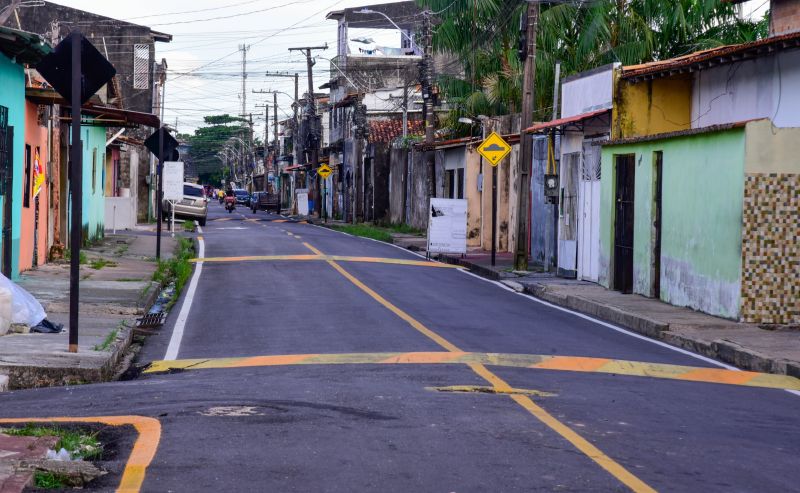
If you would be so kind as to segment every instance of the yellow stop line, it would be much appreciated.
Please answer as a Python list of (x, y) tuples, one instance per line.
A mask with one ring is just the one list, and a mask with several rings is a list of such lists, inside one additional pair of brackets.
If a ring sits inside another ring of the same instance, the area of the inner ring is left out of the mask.
[(189, 262), (218, 263), (247, 262), (262, 261), (335, 261), (348, 262), (377, 263), (399, 265), (404, 265), (456, 269), (461, 267), (453, 265), (436, 262), (420, 260), (411, 260), (391, 258), (371, 257), (347, 256), (315, 254), (301, 254), (297, 255), (277, 255), (255, 256), (211, 257), (205, 257), (201, 259), (195, 258)]
[(453, 352), (363, 353), (275, 355), (244, 357), (155, 361), (144, 372), (154, 373), (180, 369), (214, 369), (273, 366), (318, 365), (401, 364), (465, 364), (576, 372), (597, 373), (742, 386), (781, 389), (800, 390), (800, 380), (790, 376), (712, 368), (586, 357), (498, 353)]

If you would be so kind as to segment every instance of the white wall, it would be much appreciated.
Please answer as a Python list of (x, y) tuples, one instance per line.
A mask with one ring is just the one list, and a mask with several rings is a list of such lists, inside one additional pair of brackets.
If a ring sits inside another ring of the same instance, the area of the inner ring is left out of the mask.
[(106, 230), (118, 230), (133, 229), (136, 224), (136, 199), (131, 197), (105, 197), (105, 207), (104, 222)]
[(797, 89), (800, 85), (800, 48), (777, 54), (720, 66), (695, 72), (692, 100), (692, 128), (700, 128), (713, 125), (737, 122), (754, 119), (771, 118), (777, 127), (800, 127), (800, 114), (797, 110), (800, 105), (800, 93)]
[(609, 66), (603, 70), (583, 76), (578, 74), (562, 84), (561, 105), (561, 117), (565, 118), (612, 107), (613, 87), (613, 67)]

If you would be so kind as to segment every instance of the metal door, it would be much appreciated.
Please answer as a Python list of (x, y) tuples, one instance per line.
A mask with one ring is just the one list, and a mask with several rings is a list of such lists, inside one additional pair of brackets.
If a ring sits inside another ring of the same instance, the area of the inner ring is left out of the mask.
[(634, 196), (635, 174), (635, 155), (616, 156), (615, 169), (616, 175), (614, 246), (614, 264), (613, 289), (626, 293), (631, 293), (633, 289), (633, 257), (634, 235)]
[(11, 278), (12, 273), (12, 230), (13, 162), (13, 150), (14, 128), (8, 125), (8, 108), (0, 106), (0, 194), (3, 198), (2, 229), (2, 249), (0, 267), (4, 276)]
[(595, 146), (590, 142), (584, 142), (579, 191), (579, 202), (578, 225), (579, 230), (578, 245), (578, 278), (594, 282), (598, 282), (599, 268), (599, 223), (600, 201), (600, 158), (599, 147)]

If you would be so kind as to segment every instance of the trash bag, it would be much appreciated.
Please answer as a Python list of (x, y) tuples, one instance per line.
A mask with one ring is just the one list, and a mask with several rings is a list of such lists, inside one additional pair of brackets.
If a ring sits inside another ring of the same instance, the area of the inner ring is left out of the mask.
[(54, 323), (45, 318), (39, 324), (35, 326), (30, 328), (30, 332), (35, 333), (61, 333), (63, 330), (63, 324)]
[(10, 280), (6, 277), (0, 274), (0, 288), (8, 289), (11, 293), (11, 324), (23, 324), (32, 327), (37, 326), (40, 322), (46, 318), (46, 314), (42, 306), (32, 295), (15, 283)]

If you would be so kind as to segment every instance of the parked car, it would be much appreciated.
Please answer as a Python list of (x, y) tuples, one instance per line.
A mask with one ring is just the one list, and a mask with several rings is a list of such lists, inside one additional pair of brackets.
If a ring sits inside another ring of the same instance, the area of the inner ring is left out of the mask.
[(279, 215), (281, 208), (279, 196), (275, 194), (263, 191), (261, 192), (255, 192), (252, 197), (250, 208), (254, 214), (259, 210), (271, 211)]
[[(183, 199), (175, 204), (175, 218), (193, 220), (197, 220), (201, 227), (206, 225), (208, 208), (205, 195), (205, 191), (201, 185), (194, 184), (185, 182), (183, 186)], [(172, 214), (172, 203), (165, 200), (162, 206), (165, 220), (169, 220)]]
[(248, 208), (250, 204), (250, 194), (246, 190), (242, 189), (234, 189), (233, 191), (236, 198), (236, 203), (243, 205)]

